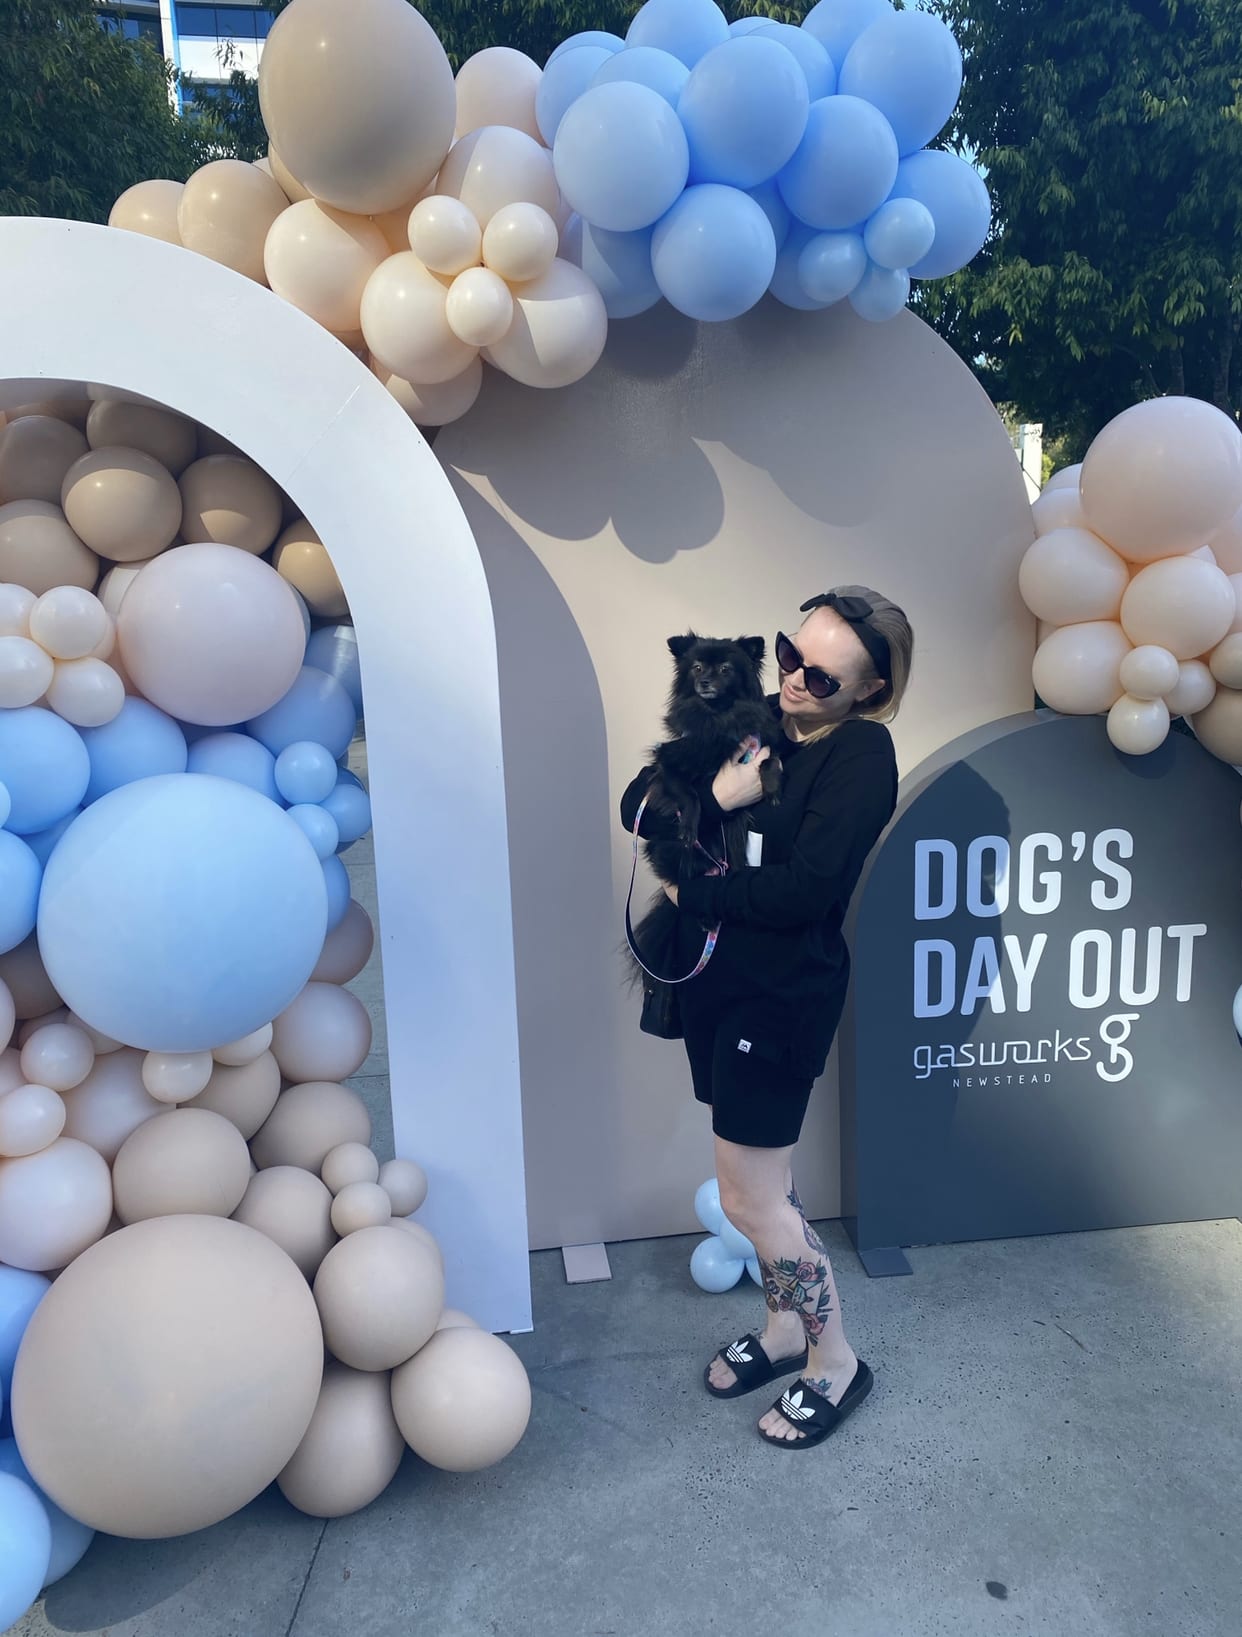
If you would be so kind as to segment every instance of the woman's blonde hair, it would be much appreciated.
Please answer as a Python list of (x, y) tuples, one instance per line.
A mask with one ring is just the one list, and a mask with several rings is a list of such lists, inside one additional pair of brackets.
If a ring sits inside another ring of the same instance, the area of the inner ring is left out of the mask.
[[(864, 599), (872, 609), (866, 623), (887, 643), (889, 655), (889, 677), (879, 691), (855, 706), (848, 716), (887, 723), (896, 717), (910, 679), (913, 650), (913, 632), (905, 612), (895, 603), (868, 587), (857, 585), (845, 585), (832, 588), (837, 596)], [(839, 724), (828, 723), (803, 738), (802, 743), (813, 742), (831, 732)]]

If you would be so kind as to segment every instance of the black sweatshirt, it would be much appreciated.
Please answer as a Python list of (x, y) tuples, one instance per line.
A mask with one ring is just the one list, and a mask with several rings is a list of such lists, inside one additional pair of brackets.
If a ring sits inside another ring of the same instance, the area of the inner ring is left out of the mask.
[[(842, 931), (847, 906), (866, 859), (895, 810), (898, 780), (892, 737), (881, 723), (849, 718), (826, 737), (807, 746), (783, 737), (775, 748), (785, 767), (781, 801), (774, 806), (764, 801), (745, 810), (751, 827), (763, 834), (762, 863), (719, 878), (685, 873), (680, 888), (679, 957), (691, 971), (703, 947), (704, 925), (722, 924), (719, 944), (705, 972), (679, 990), (685, 1015), (727, 1015), (745, 1027), (757, 1050), (804, 1073), (822, 1072), (844, 1001), (850, 962)], [(621, 801), (621, 821), (630, 832), (653, 770), (648, 766), (632, 781)], [(721, 811), (708, 789), (703, 797), (702, 841), (710, 852), (719, 855)], [(675, 820), (646, 812), (641, 833), (647, 839), (674, 834)]]

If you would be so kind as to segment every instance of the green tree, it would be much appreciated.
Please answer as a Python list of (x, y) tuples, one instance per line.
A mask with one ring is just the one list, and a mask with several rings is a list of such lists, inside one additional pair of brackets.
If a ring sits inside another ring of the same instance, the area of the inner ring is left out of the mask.
[(91, 0), (4, 0), (4, 17), (0, 27), (0, 214), (49, 216), (104, 221), (117, 196), (135, 182), (155, 176), (183, 180), (202, 160), (199, 132), (178, 118), (172, 103), (172, 72), (151, 47), (102, 30)]
[(966, 82), (948, 140), (978, 154), (996, 209), (993, 237), (970, 269), (919, 290), (919, 309), (975, 368), (995, 400), (1013, 403), (1025, 419), (1040, 421), (1074, 459), (1104, 422), (1140, 397), (1189, 392), (1237, 416), (1242, 400), (1242, 0), (1063, 0), (1055, 7), (1028, 0), (938, 0), (937, 8), (954, 29), (966, 56)]

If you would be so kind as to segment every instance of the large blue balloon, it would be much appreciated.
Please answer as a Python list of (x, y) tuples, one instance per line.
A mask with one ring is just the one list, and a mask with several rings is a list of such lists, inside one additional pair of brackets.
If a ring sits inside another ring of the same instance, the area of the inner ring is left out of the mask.
[(320, 952), (327, 925), (327, 897), (320, 863), (308, 839), (282, 809), (244, 785), (204, 775), (182, 773), (143, 780), (112, 792), (87, 809), (62, 836), (45, 873), (37, 923), (40, 950), (51, 981), (70, 1008), (100, 1032), (143, 1050), (193, 1053), (239, 1038), (269, 1021), (287, 1006), (309, 978)]
[(648, 228), (629, 233), (616, 233), (581, 222), (576, 261), (600, 290), (609, 317), (616, 319), (634, 316), (647, 310), (662, 298), (653, 272), (651, 255), (652, 229)]
[(50, 1559), (43, 1583), (45, 1587), (59, 1580), (77, 1565), (94, 1539), (95, 1532), (91, 1527), (72, 1518), (54, 1503), (35, 1483), (23, 1461), (15, 1439), (0, 1439), (0, 1472), (7, 1473), (25, 1483), (35, 1494), (40, 1502), (49, 1522), (51, 1537)]
[(118, 716), (103, 726), (81, 730), (90, 761), (90, 778), (84, 795), (88, 805), (110, 791), (137, 780), (162, 774), (184, 772), (187, 766), (188, 749), (183, 731), (174, 719), (146, 700), (131, 697), (126, 699)]
[(902, 156), (917, 151), (937, 135), (953, 111), (962, 87), (962, 56), (952, 32), (943, 21), (925, 11), (904, 10), (874, 22), (858, 37), (840, 68), (840, 93), (863, 98), (881, 111), (892, 125)]
[(837, 69), (822, 43), (803, 28), (781, 22), (759, 20), (759, 26), (755, 31), (760, 37), (775, 40), (786, 48), (797, 59), (807, 81), (811, 101), (834, 94), (837, 88)]
[(0, 1615), (1, 1629), (6, 1631), (26, 1613), (37, 1598), (47, 1577), (52, 1546), (51, 1527), (47, 1514), (34, 1489), (9, 1472), (0, 1472)]
[(753, 187), (774, 176), (793, 155), (805, 130), (810, 101), (805, 74), (792, 54), (776, 41), (756, 35), (728, 39), (702, 57), (691, 72), (677, 105), (690, 148), (690, 179), (695, 182), (717, 182), (743, 189)]
[(819, 236), (815, 229), (795, 220), (791, 225), (785, 242), (778, 254), (769, 289), (770, 294), (784, 305), (799, 311), (819, 310), (831, 304), (827, 301), (818, 300), (809, 295), (802, 282), (800, 270), (800, 258), (806, 247)]
[(715, 0), (646, 0), (633, 19), (626, 34), (626, 46), (652, 46), (669, 52), (691, 68), (708, 51), (728, 37), (728, 26)]
[(862, 32), (877, 20), (895, 13), (889, 0), (820, 0), (803, 20), (802, 27), (823, 45), (834, 63), (839, 69), (850, 49)]
[(5, 953), (23, 942), (34, 928), (43, 868), (38, 858), (22, 838), (5, 830), (0, 830), (0, 953)]
[(280, 804), (282, 799), (275, 780), (275, 757), (266, 747), (244, 732), (233, 731), (211, 732), (196, 740), (189, 748), (186, 771), (228, 779), (257, 791), (270, 800)]
[(967, 265), (984, 245), (991, 221), (991, 204), (985, 184), (975, 169), (957, 155), (935, 149), (912, 155), (901, 161), (891, 195), (917, 200), (927, 208), (935, 222), (935, 238), (929, 253), (908, 269), (913, 277), (926, 279), (946, 276)]
[(669, 52), (650, 47), (632, 47), (614, 54), (596, 71), (591, 83), (595, 85), (620, 81), (645, 85), (659, 94), (675, 108), (690, 72), (683, 63)]
[(37, 833), (54, 824), (82, 801), (91, 770), (83, 738), (75, 728), (50, 711), (37, 706), (0, 710), (0, 782), (6, 787), (12, 804), (5, 827), (18, 835)]
[(867, 256), (862, 239), (856, 233), (839, 232), (818, 234), (811, 238), (800, 254), (798, 265), (798, 278), (802, 289), (816, 304), (832, 304), (850, 295), (858, 285), (867, 270)]
[(783, 197), (794, 215), (807, 224), (827, 231), (854, 227), (867, 219), (889, 195), (898, 169), (897, 141), (884, 116), (862, 99), (839, 95), (812, 103), (804, 136), (797, 150), (778, 178)]
[(619, 82), (593, 87), (578, 99), (562, 120), (552, 152), (557, 179), (569, 204), (589, 223), (621, 233), (650, 226), (665, 214), (684, 189), (689, 169), (689, 149), (681, 120), (664, 98), (647, 86)]
[(904, 270), (924, 257), (930, 250), (935, 238), (935, 223), (929, 211), (916, 200), (907, 198), (891, 198), (878, 208), (866, 225), (863, 236), (867, 255), (876, 265), (887, 269)]
[(565, 114), (575, 101), (588, 89), (597, 70), (611, 59), (613, 53), (602, 46), (584, 45), (565, 53), (545, 68), (536, 93), (536, 122), (546, 144), (552, 145)]
[(766, 291), (776, 264), (776, 245), (772, 227), (762, 207), (747, 193), (715, 183), (689, 187), (655, 229), (652, 242), (652, 264), (657, 284), (671, 306), (699, 321), (724, 321), (737, 317), (754, 305)]
[(872, 322), (884, 322), (896, 316), (907, 303), (910, 292), (910, 277), (905, 271), (882, 268), (872, 264), (867, 269), (857, 286), (850, 294), (848, 299), (858, 315)]
[(11, 1388), (13, 1371), (19, 1345), (33, 1312), (50, 1286), (50, 1280), (40, 1274), (13, 1268), (0, 1264), (0, 1385), (6, 1398)]
[(357, 723), (353, 702), (342, 685), (326, 673), (305, 665), (287, 694), (270, 709), (247, 724), (247, 730), (275, 755), (297, 741), (311, 741), (326, 746), (335, 759), (343, 755), (352, 740)]
[(352, 623), (340, 623), (321, 627), (312, 634), (306, 648), (304, 663), (334, 677), (348, 693), (359, 716), (363, 715), (363, 701), (359, 652), (356, 630)]
[(605, 46), (612, 52), (620, 51), (626, 43), (621, 37), (606, 31), (591, 30), (581, 32), (566, 38), (550, 54), (545, 63), (545, 69), (567, 52), (582, 46)]

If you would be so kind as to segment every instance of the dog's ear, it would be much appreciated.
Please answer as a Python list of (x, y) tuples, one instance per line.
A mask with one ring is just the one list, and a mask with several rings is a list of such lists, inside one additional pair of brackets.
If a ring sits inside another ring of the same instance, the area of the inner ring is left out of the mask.
[(761, 637), (740, 637), (737, 644), (751, 659), (757, 665), (762, 664), (765, 656), (766, 648), (765, 639)]
[(680, 662), (699, 639), (692, 631), (683, 635), (673, 636), (668, 639), (668, 648), (675, 659)]

